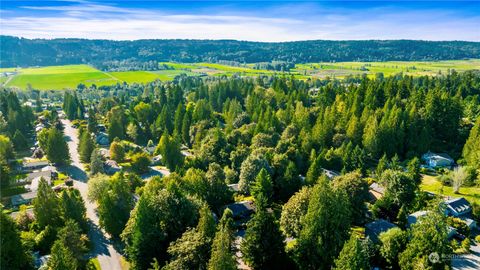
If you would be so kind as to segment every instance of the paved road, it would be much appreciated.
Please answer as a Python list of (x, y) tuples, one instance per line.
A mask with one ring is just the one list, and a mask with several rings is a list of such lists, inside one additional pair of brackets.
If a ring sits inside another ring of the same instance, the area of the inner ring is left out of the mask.
[(99, 220), (95, 210), (95, 205), (87, 200), (88, 185), (87, 187), (88, 176), (85, 171), (82, 163), (80, 163), (79, 156), (77, 149), (78, 143), (78, 130), (72, 127), (71, 122), (65, 119), (62, 119), (62, 123), (65, 128), (64, 133), (68, 144), (70, 155), (72, 161), (71, 165), (67, 168), (67, 172), (72, 179), (74, 179), (74, 185), (80, 192), (85, 203), (90, 226), (89, 237), (94, 245), (92, 257), (97, 257), (102, 270), (120, 270), (121, 266), (120, 262), (121, 256), (113, 246), (107, 235), (99, 226)]
[(457, 258), (452, 259), (452, 269), (455, 270), (476, 270), (480, 269), (480, 243), (477, 243), (475, 246), (473, 242), (470, 251), (472, 252), (471, 253), (464, 255), (462, 255)]

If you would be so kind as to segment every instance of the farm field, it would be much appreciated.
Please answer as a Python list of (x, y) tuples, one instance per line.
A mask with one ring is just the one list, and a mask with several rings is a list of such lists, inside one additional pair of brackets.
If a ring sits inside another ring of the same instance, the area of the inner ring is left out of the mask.
[(94, 84), (98, 86), (113, 85), (117, 83), (146, 83), (158, 79), (164, 81), (172, 80), (180, 74), (195, 76), (207, 75), (212, 76), (230, 76), (237, 74), (244, 76), (250, 76), (282, 74), (291, 75), (299, 79), (317, 78), (322, 79), (327, 77), (341, 79), (349, 76), (367, 74), (370, 78), (381, 72), (386, 76), (390, 76), (400, 73), (415, 76), (445, 74), (452, 68), (460, 72), (473, 69), (480, 69), (480, 59), (464, 60), (425, 62), (414, 61), (408, 62), (397, 61), (383, 62), (352, 62), (296, 64), (296, 67), (288, 72), (282, 72), (253, 69), (253, 63), (242, 66), (232, 66), (215, 63), (183, 63), (163, 62), (159, 64), (168, 66), (168, 70), (146, 71), (104, 72), (87, 65), (74, 65), (22, 68), (0, 68), (0, 84), (9, 87), (17, 87), (21, 89), (27, 89), (30, 85), (33, 89), (46, 90), (74, 89), (80, 83), (90, 86)]

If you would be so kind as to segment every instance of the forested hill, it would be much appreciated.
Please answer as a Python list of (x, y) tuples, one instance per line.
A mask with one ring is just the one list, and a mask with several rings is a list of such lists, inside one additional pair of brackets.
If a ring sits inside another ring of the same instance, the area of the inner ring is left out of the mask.
[(70, 39), (27, 39), (8, 36), (0, 36), (0, 67), (57, 65), (86, 63), (100, 66), (105, 62), (116, 60), (130, 60), (143, 62), (152, 60), (161, 61), (196, 62), (213, 62), (224, 60), (250, 63), (259, 62), (284, 61), (296, 63), (330, 61), (381, 61), (396, 60), (400, 61), (445, 60), (472, 58), (480, 58), (480, 42), (450, 41), (435, 42), (431, 41), (399, 40), (332, 41), (324, 40), (271, 43), (239, 41), (231, 40), (147, 40), (125, 41)]

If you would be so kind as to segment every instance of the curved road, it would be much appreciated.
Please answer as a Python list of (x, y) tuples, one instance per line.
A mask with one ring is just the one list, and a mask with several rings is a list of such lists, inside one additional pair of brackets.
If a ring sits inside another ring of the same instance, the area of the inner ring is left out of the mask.
[(87, 212), (87, 216), (90, 226), (89, 237), (94, 246), (92, 257), (97, 257), (102, 270), (121, 270), (121, 256), (113, 246), (106, 233), (99, 228), (99, 220), (95, 210), (95, 204), (90, 202), (87, 197), (88, 189), (87, 183), (88, 177), (82, 164), (79, 159), (79, 155), (77, 149), (79, 141), (78, 140), (78, 130), (72, 127), (72, 125), (70, 121), (66, 119), (60, 119), (65, 128), (64, 130), (65, 138), (68, 144), (71, 161), (71, 165), (66, 170), (68, 174), (74, 181), (74, 185), (80, 192), (86, 206)]

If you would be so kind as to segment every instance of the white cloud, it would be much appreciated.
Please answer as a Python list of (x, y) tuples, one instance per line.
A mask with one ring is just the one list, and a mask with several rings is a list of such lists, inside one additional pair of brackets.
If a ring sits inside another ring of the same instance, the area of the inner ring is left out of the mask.
[[(328, 8), (313, 4), (286, 4), (273, 8), (269, 11), (264, 9), (252, 10), (247, 13), (242, 11), (215, 9), (194, 14), (122, 7), (85, 1), (74, 1), (73, 5), (53, 6), (24, 6), (23, 9), (41, 13), (34, 15), (12, 16), (10, 11), (8, 18), (1, 21), (0, 34), (33, 38), (80, 38), (125, 40), (158, 38), (163, 39), (179, 38), (184, 39), (229, 39), (263, 41), (282, 41), (324, 39), (415, 39), (438, 40), (465, 40), (480, 41), (479, 16), (465, 18), (456, 13), (439, 10), (403, 11), (390, 8), (375, 8), (358, 10), (345, 8), (339, 9)], [(303, 17), (301, 10), (305, 11)], [(57, 13), (53, 17), (52, 12)]]

